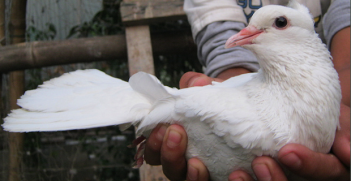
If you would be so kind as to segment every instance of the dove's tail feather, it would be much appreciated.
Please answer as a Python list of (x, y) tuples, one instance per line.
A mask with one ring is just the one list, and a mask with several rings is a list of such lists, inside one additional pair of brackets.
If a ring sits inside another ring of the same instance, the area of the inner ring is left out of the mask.
[[(148, 74), (144, 72), (137, 72), (139, 73), (133, 75), (129, 80), (129, 83), (133, 90), (139, 93), (149, 100), (152, 104), (153, 105), (150, 111), (154, 111), (155, 107), (154, 106), (157, 101), (164, 100), (168, 98), (173, 96), (169, 93), (171, 93), (178, 90), (179, 89), (173, 89), (163, 85), (155, 76)], [(139, 124), (132, 123), (128, 123), (126, 124), (120, 125), (120, 130), (124, 130), (133, 125), (139, 126)], [(147, 119), (146, 122), (157, 122), (157, 120), (153, 120)], [(146, 123), (142, 124), (140, 125), (146, 125), (144, 124)], [(142, 129), (145, 130), (147, 129)]]
[[(4, 120), (6, 122), (2, 125), (6, 131), (17, 132), (44, 131), (53, 131), (79, 129), (98, 127), (112, 125), (118, 125), (128, 123), (136, 124), (148, 114), (152, 107), (153, 102), (157, 99), (163, 96), (160, 92), (165, 93), (165, 88), (150, 75), (143, 73), (139, 73), (130, 79), (138, 84), (131, 87), (129, 83), (109, 76), (102, 72), (97, 70), (79, 70), (71, 73), (67, 73), (60, 77), (46, 82), (37, 89), (28, 91), (18, 100), (18, 104), (22, 109), (13, 110)], [(154, 90), (149, 89), (146, 91), (138, 90), (138, 86), (143, 86), (151, 82), (160, 86)], [(135, 86), (137, 90), (132, 90)], [(139, 79), (143, 80), (138, 83)]]
[(154, 103), (156, 101), (170, 96), (170, 94), (167, 90), (168, 88), (169, 92), (171, 90), (169, 87), (165, 87), (155, 76), (148, 74), (144, 72), (137, 72), (139, 73), (135, 74), (130, 78), (129, 83), (132, 88), (136, 91), (143, 95), (147, 98), (149, 99), (149, 101)]

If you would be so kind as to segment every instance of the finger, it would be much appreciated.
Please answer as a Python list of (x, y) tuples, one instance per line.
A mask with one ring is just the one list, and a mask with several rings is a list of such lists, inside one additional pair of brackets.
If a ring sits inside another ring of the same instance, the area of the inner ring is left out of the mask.
[(215, 78), (211, 78), (203, 74), (195, 72), (186, 72), (181, 78), (179, 84), (181, 89), (182, 88), (186, 88), (196, 86), (202, 86), (211, 84), (214, 79)]
[(333, 145), (332, 150), (335, 155), (343, 164), (349, 168), (350, 166), (350, 107), (347, 106), (343, 104), (341, 104), (339, 122), (340, 120), (340, 127), (341, 128), (336, 131), (335, 139)]
[(349, 180), (349, 173), (344, 166), (335, 156), (331, 154), (327, 154), (319, 153), (313, 151), (304, 146), (297, 144), (288, 144), (281, 149), (278, 154), (278, 157), (281, 163), (285, 165), (288, 169), (297, 175), (308, 179), (317, 180)]
[(161, 163), (161, 158), (160, 160), (161, 152), (161, 148), (164, 137), (165, 134), (168, 127), (168, 125), (163, 124), (159, 124), (159, 125), (155, 127), (150, 135), (146, 141), (144, 155), (145, 162), (151, 165), (160, 165)]
[(187, 181), (205, 181), (209, 180), (209, 173), (206, 167), (199, 159), (196, 158), (192, 158), (188, 160), (187, 178)]
[(253, 177), (246, 172), (241, 170), (238, 170), (230, 174), (228, 180), (231, 181), (254, 181)]
[(282, 169), (277, 162), (270, 157), (266, 156), (262, 156), (254, 159), (254, 160), (252, 163), (252, 167), (254, 172), (256, 176), (259, 181), (264, 181), (268, 180), (273, 181), (287, 181), (285, 174)]
[(166, 176), (171, 180), (184, 180), (186, 175), (186, 173), (187, 163), (185, 158), (185, 154), (187, 143), (187, 135), (183, 127), (179, 125), (170, 125), (167, 130), (162, 144), (161, 151), (161, 162), (163, 167), (163, 171)]

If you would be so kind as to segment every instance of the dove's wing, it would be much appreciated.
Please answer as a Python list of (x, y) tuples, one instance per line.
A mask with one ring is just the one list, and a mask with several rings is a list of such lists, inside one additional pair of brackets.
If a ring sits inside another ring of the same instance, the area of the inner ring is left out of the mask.
[[(158, 101), (153, 107), (150, 112), (141, 123), (138, 128), (141, 133), (154, 128), (159, 123), (165, 122), (168, 123), (179, 123), (185, 126), (191, 121), (201, 121), (206, 123), (211, 129), (212, 133), (224, 138), (228, 145), (234, 148), (241, 147), (247, 149), (272, 150), (272, 141), (269, 139), (273, 133), (260, 119), (255, 109), (255, 105), (253, 105), (248, 101), (247, 94), (244, 89), (245, 85), (252, 80), (256, 73), (251, 73), (231, 78), (221, 83), (215, 83), (211, 85), (200, 87), (193, 87), (179, 90), (174, 92), (170, 91), (168, 95)], [(188, 129), (194, 129), (193, 127)]]
[(60, 77), (46, 82), (37, 89), (28, 91), (18, 100), (18, 104), (22, 109), (13, 110), (5, 120), (3, 126), (5, 130), (17, 132), (38, 131), (51, 131), (79, 129), (121, 124), (141, 120), (148, 112), (151, 106), (150, 100), (133, 90), (127, 82), (111, 77), (100, 71), (96, 70), (79, 70), (71, 73), (67, 73)]
[(222, 88), (213, 87), (202, 91), (197, 94), (188, 95), (184, 95), (183, 101), (177, 101), (175, 107), (176, 105), (177, 114), (183, 114), (185, 121), (194, 117), (210, 126), (212, 132), (218, 136), (223, 138), (230, 147), (234, 148), (241, 147), (245, 149), (249, 149), (254, 150), (254, 149), (272, 151), (273, 147), (273, 142), (272, 140), (274, 132), (262, 121), (259, 114), (256, 110), (254, 104), (253, 106), (247, 97), (247, 93), (238, 87), (238, 88)]
[[(150, 77), (155, 80), (155, 84), (151, 85), (146, 85), (147, 82), (143, 79), (139, 78), (143, 73), (137, 73), (140, 75), (131, 77), (130, 83), (134, 90), (138, 91), (140, 94), (144, 95), (150, 99), (156, 99), (152, 97), (157, 97), (157, 102), (153, 101), (155, 103), (146, 118), (141, 123), (138, 127), (138, 132), (142, 133), (143, 132), (153, 129), (158, 123), (171, 123), (179, 121), (184, 119), (184, 113), (194, 115), (186, 110), (182, 111), (185, 112), (178, 114), (178, 109), (183, 110), (182, 106), (178, 107), (175, 105), (184, 103), (187, 106), (198, 106), (198, 100), (192, 100), (193, 96), (202, 99), (208, 98), (216, 102), (216, 96), (220, 95), (221, 88), (235, 88), (243, 85), (252, 79), (256, 73), (244, 74), (239, 76), (233, 77), (223, 82), (212, 82), (212, 85), (209, 85), (201, 87), (192, 87), (184, 89), (173, 89), (163, 85), (154, 77)], [(199, 109), (207, 109), (205, 108), (212, 104), (203, 104), (197, 107)], [(158, 92), (156, 92), (150, 87), (157, 87)], [(216, 92), (211, 92), (212, 90), (216, 90)], [(195, 96), (200, 95), (202, 96)]]

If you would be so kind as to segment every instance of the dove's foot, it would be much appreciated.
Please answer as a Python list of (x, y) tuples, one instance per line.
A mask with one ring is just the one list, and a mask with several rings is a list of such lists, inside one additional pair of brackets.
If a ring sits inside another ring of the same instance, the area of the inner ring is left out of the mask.
[(132, 144), (127, 147), (134, 147), (138, 146), (137, 152), (135, 156), (134, 157), (135, 162), (134, 162), (132, 166), (134, 167), (132, 168), (140, 168), (143, 163), (144, 159), (144, 155), (145, 145), (146, 138), (143, 136), (141, 136), (137, 138), (132, 142)]

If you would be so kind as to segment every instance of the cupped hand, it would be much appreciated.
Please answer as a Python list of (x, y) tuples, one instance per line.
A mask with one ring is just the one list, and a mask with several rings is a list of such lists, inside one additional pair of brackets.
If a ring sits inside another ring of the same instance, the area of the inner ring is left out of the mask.
[[(349, 168), (350, 166), (350, 107), (341, 104), (340, 120), (340, 129), (337, 130), (334, 143), (332, 149), (332, 153), (328, 154), (317, 153), (304, 146), (296, 144), (288, 144), (281, 149), (278, 154), (278, 159), (281, 164), (293, 173), (309, 180), (349, 180), (350, 176)], [(190, 181), (203, 180), (209, 180), (209, 174), (206, 167), (199, 159), (195, 158), (186, 161), (185, 156), (187, 141), (187, 135), (184, 129), (179, 125), (158, 125), (151, 134), (146, 143), (145, 159), (148, 164), (154, 165), (158, 165), (162, 164), (165, 175), (171, 180), (184, 180), (185, 178)], [(252, 163), (252, 167), (258, 180), (264, 180), (281, 181), (288, 180), (282, 168), (272, 157), (262, 156), (256, 158)], [(213, 81), (223, 81), (220, 79), (211, 78), (203, 74), (192, 72), (188, 72), (181, 77), (180, 87), (185, 88), (195, 86), (202, 86), (210, 84)], [(250, 175), (243, 171), (238, 170), (229, 175), (229, 181), (239, 180), (248, 181), (254, 180)]]
[(209, 179), (209, 174), (207, 169), (201, 161), (195, 158), (186, 161), (185, 157), (185, 153), (187, 144), (187, 135), (185, 131), (182, 126), (174, 124), (174, 125), (159, 124), (152, 132), (146, 142), (144, 156), (146, 163), (153, 165), (162, 165), (164, 174), (172, 181), (180, 180), (184, 180), (185, 178), (190, 181), (204, 181)]
[[(350, 180), (350, 170), (349, 172), (350, 164), (350, 107), (342, 104), (340, 111), (340, 129), (336, 130), (335, 140), (332, 149), (332, 153), (326, 154), (314, 152), (306, 147), (298, 144), (289, 144), (280, 149), (278, 155), (278, 160), (283, 166), (293, 173), (308, 180), (333, 180), (344, 181)], [(262, 156), (255, 159), (252, 164), (252, 167), (258, 179), (259, 180), (283, 181), (288, 179), (287, 178), (281, 168), (276, 161), (269, 157)], [(235, 171), (230, 175), (229, 180), (233, 180), (241, 178), (242, 181), (250, 181), (254, 179), (251, 176), (242, 171)]]
[[(188, 138), (186, 133), (182, 126), (174, 124), (174, 125), (159, 124), (152, 132), (146, 142), (144, 156), (146, 163), (153, 165), (162, 165), (164, 174), (171, 180), (182, 180), (186, 179), (190, 181), (202, 181), (209, 180), (209, 174), (206, 167), (204, 165), (199, 159), (195, 158), (186, 161), (185, 156), (186, 149), (187, 143)], [(207, 76), (203, 74), (194, 72), (188, 72), (181, 77), (180, 84), (180, 88), (184, 88), (196, 86), (202, 86), (206, 85), (211, 84), (212, 81), (222, 81), (219, 79), (214, 79)]]

